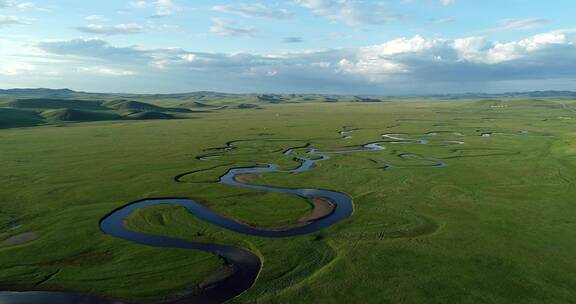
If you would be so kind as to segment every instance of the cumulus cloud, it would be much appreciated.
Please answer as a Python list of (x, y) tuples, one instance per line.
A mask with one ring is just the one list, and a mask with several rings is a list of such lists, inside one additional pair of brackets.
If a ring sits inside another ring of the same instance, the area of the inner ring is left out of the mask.
[(210, 28), (210, 32), (218, 35), (227, 36), (237, 37), (242, 36), (253, 36), (257, 31), (255, 28), (238, 25), (236, 22), (226, 19), (218, 18), (212, 18), (213, 25)]
[(227, 13), (237, 14), (246, 17), (260, 17), (274, 19), (288, 19), (293, 17), (293, 13), (285, 9), (268, 6), (262, 4), (256, 3), (258, 4), (249, 4), (227, 5), (217, 5), (212, 7), (212, 10)]
[(332, 21), (338, 21), (355, 26), (363, 24), (381, 25), (404, 18), (404, 16), (390, 12), (382, 2), (362, 2), (351, 0), (295, 0), (297, 4), (312, 11), (316, 15), (324, 17)]
[[(572, 69), (576, 65), (568, 62), (576, 62), (576, 31), (557, 31), (533, 36), (525, 39), (508, 42), (490, 42), (483, 38), (475, 37), (452, 40), (442, 39), (426, 39), (419, 36), (394, 40), (378, 45), (358, 49), (354, 59), (340, 62), (339, 65), (345, 73), (364, 75), (369, 81), (380, 82), (401, 79), (422, 79), (426, 81), (437, 81), (441, 80), (455, 83), (460, 83), (468, 81), (489, 81), (526, 79), (542, 77), (550, 77), (554, 74), (559, 77), (565, 77), (570, 65)], [(574, 78), (576, 73), (571, 73)]]
[[(477, 87), (487, 83), (524, 83), (554, 79), (561, 82), (576, 79), (576, 29), (554, 31), (507, 42), (494, 42), (482, 37), (467, 37), (456, 39), (427, 38), (420, 36), (391, 40), (380, 44), (356, 48), (329, 49), (320, 51), (308, 51), (289, 53), (260, 54), (238, 53), (233, 54), (196, 52), (180, 49), (144, 49), (136, 47), (115, 47), (102, 40), (80, 40), (44, 42), (37, 46), (46, 52), (66, 58), (74, 58), (80, 62), (89, 62), (97, 60), (101, 64), (79, 66), (104, 66), (108, 68), (165, 78), (170, 81), (188, 79), (196, 81), (196, 85), (204, 84), (211, 89), (240, 90), (248, 88), (264, 91), (326, 91), (344, 93), (390, 93), (408, 90), (422, 92), (424, 86), (442, 86), (442, 91), (452, 91), (467, 87)], [(148, 69), (148, 72), (139, 73), (140, 69)], [(215, 84), (223, 84), (221, 88)]]
[(88, 25), (77, 27), (77, 31), (78, 30), (82, 32), (91, 34), (110, 35), (138, 34), (144, 32), (144, 27), (138, 24), (128, 24), (106, 25), (92, 24), (88, 24)]

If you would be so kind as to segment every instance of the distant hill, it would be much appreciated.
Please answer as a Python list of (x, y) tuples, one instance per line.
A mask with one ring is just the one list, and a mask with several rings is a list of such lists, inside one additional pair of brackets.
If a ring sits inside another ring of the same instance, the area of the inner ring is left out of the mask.
[(27, 97), (50, 98), (54, 98), (69, 97), (72, 95), (77, 94), (77, 92), (67, 89), (48, 89), (40, 88), (38, 89), (14, 89), (0, 90), (0, 97), (3, 96), (20, 98)]
[(193, 112), (189, 109), (185, 108), (166, 108), (150, 104), (137, 101), (129, 100), (114, 100), (108, 101), (103, 103), (104, 106), (118, 110), (144, 112), (148, 111), (165, 112), (175, 112), (188, 113)]
[(122, 119), (121, 115), (115, 113), (99, 111), (91, 111), (72, 109), (58, 109), (56, 110), (49, 110), (41, 113), (41, 115), (49, 121), (54, 122), (81, 122), (94, 121), (117, 120)]
[(108, 111), (112, 110), (124, 112), (168, 112), (191, 113), (191, 109), (175, 107), (173, 108), (159, 106), (147, 103), (131, 100), (127, 100), (123, 99), (107, 101), (89, 100), (65, 99), (33, 98), (28, 99), (17, 99), (13, 101), (4, 102), (3, 106), (6, 107), (22, 109), (34, 109), (38, 110), (59, 109), (91, 110), (94, 111)]
[(68, 108), (75, 109), (98, 110), (105, 110), (106, 108), (102, 106), (102, 101), (84, 100), (74, 100), (58, 99), (38, 98), (35, 99), (19, 99), (6, 103), (6, 106), (14, 108), (29, 109), (55, 109)]
[(108, 101), (103, 103), (103, 105), (109, 108), (120, 110), (131, 111), (154, 111), (162, 108), (161, 107), (149, 104), (136, 101), (128, 100), (114, 100)]
[[(250, 101), (251, 102), (256, 101), (268, 103), (299, 102), (334, 102), (334, 98), (338, 101), (348, 101), (375, 102), (375, 100), (383, 101), (389, 99), (382, 96), (357, 96), (314, 94), (238, 94), (203, 91), (185, 93), (165, 94), (137, 94), (91, 93), (74, 91), (69, 89), (48, 89), (40, 88), (38, 89), (14, 89), (0, 90), (0, 98), (22, 99), (27, 98), (70, 99), (94, 99), (111, 100), (115, 99), (136, 100), (140, 100), (140, 102), (153, 103), (159, 100), (177, 102), (175, 101), (193, 102), (195, 101), (210, 105), (211, 102), (220, 101), (243, 100), (242, 102)], [(427, 95), (395, 96), (399, 98), (420, 98), (425, 97), (443, 99), (458, 99), (513, 98), (576, 97), (576, 92), (572, 91), (559, 91), (550, 90), (546, 91), (514, 92), (493, 94), (485, 93), (443, 94), (433, 94)]]
[(173, 94), (112, 94), (79, 92), (67, 89), (43, 89), (16, 89), (0, 90), (0, 128), (26, 127), (57, 123), (120, 120), (150, 120), (183, 119), (204, 113), (235, 109), (256, 110), (281, 104), (336, 103), (378, 103), (394, 101), (415, 100), (471, 100), (484, 107), (497, 107), (502, 101), (510, 99), (544, 108), (559, 108), (565, 106), (554, 101), (558, 99), (576, 99), (576, 92), (568, 91), (541, 91), (494, 94), (478, 93), (393, 97), (366, 95), (283, 94), (234, 94), (205, 91)]
[(280, 103), (284, 103), (290, 100), (288, 98), (288, 100), (283, 97), (284, 96), (278, 95), (274, 95), (266, 94), (264, 95), (260, 95), (256, 96), (258, 100), (258, 101), (262, 102), (275, 104)]
[[(110, 94), (96, 94), (77, 92), (66, 89), (61, 90), (39, 89), (15, 89), (11, 90), (0, 90), (0, 128), (24, 127), (67, 122), (80, 122), (126, 120), (145, 120), (187, 118), (186, 114), (195, 113), (192, 109), (181, 105), (189, 103), (187, 99), (183, 102), (179, 99), (175, 101), (169, 98), (155, 99), (144, 95), (145, 102)], [(204, 112), (210, 110), (222, 109), (226, 106), (218, 105), (209, 105), (198, 102), (193, 105), (197, 108), (205, 108)], [(179, 113), (178, 117), (170, 113)], [(201, 96), (206, 96), (205, 91)]]

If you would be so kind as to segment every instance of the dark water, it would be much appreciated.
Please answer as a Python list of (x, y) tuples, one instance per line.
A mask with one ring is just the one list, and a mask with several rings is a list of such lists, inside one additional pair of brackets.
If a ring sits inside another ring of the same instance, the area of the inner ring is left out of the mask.
[[(386, 149), (379, 145), (383, 141), (370, 143), (364, 146), (336, 152), (321, 152), (311, 148), (305, 153), (316, 158), (293, 156), (295, 150), (305, 148), (306, 146), (288, 149), (283, 152), (301, 163), (297, 168), (290, 170), (281, 170), (274, 164), (261, 164), (257, 167), (233, 168), (220, 178), (220, 183), (232, 186), (264, 191), (290, 194), (309, 200), (316, 198), (326, 198), (334, 203), (336, 209), (329, 215), (314, 221), (305, 226), (291, 228), (286, 230), (278, 231), (259, 229), (239, 222), (214, 212), (193, 200), (178, 198), (167, 198), (149, 199), (133, 202), (113, 211), (100, 221), (100, 229), (108, 235), (147, 246), (167, 248), (179, 248), (205, 251), (221, 256), (234, 270), (233, 274), (219, 282), (173, 301), (157, 303), (175, 304), (186, 303), (220, 303), (235, 297), (251, 287), (255, 282), (262, 265), (259, 257), (248, 250), (238, 247), (190, 241), (174, 238), (137, 232), (127, 229), (123, 224), (125, 219), (138, 209), (144, 207), (162, 205), (180, 206), (185, 208), (193, 215), (200, 219), (226, 229), (248, 235), (263, 237), (285, 237), (309, 234), (315, 232), (344, 220), (353, 213), (352, 198), (344, 193), (320, 189), (297, 189), (241, 183), (234, 178), (238, 175), (271, 172), (297, 173), (309, 171), (319, 162), (329, 159), (327, 153), (348, 153), (364, 151), (376, 151)], [(35, 291), (17, 292), (5, 291), (0, 293), (0, 304), (93, 304), (132, 303), (98, 296), (63, 292), (43, 292)], [(398, 143), (409, 143), (413, 142), (425, 144), (429, 141), (413, 141), (400, 139)], [(231, 143), (223, 150), (229, 150), (235, 148)], [(204, 160), (210, 159), (210, 155), (197, 158)], [(444, 166), (443, 162), (434, 166)]]

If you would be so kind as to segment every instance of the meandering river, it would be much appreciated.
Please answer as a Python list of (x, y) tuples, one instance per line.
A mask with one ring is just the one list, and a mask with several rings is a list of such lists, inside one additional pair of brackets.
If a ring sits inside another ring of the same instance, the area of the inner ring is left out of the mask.
[[(398, 137), (402, 134), (383, 134), (389, 141), (372, 142), (361, 146), (341, 148), (321, 151), (304, 147), (287, 148), (283, 153), (299, 162), (299, 166), (291, 170), (281, 170), (275, 164), (261, 163), (254, 167), (232, 168), (224, 175), (220, 177), (219, 182), (226, 185), (264, 191), (290, 194), (311, 201), (318, 199), (328, 200), (334, 207), (331, 213), (307, 223), (282, 230), (269, 230), (256, 228), (214, 212), (192, 199), (176, 198), (158, 198), (142, 200), (130, 203), (111, 212), (100, 221), (100, 229), (108, 235), (139, 244), (148, 246), (168, 248), (179, 248), (206, 251), (220, 256), (234, 270), (231, 275), (207, 288), (200, 289), (197, 293), (187, 295), (173, 301), (163, 302), (168, 304), (185, 303), (221, 303), (235, 297), (251, 287), (255, 282), (262, 265), (259, 257), (248, 250), (239, 247), (197, 242), (162, 236), (142, 233), (128, 229), (124, 224), (125, 220), (138, 209), (151, 206), (163, 205), (182, 206), (199, 219), (226, 229), (248, 235), (263, 237), (288, 237), (312, 233), (337, 223), (352, 215), (353, 211), (353, 201), (349, 195), (336, 191), (320, 189), (297, 189), (253, 184), (241, 181), (236, 177), (246, 174), (271, 173), (275, 172), (294, 173), (305, 172), (313, 169), (318, 162), (328, 160), (331, 153), (349, 153), (367, 151), (376, 151), (386, 149), (380, 144), (387, 143), (393, 144), (408, 143), (428, 144), (428, 140), (411, 140)], [(0, 291), (0, 304), (113, 304), (130, 303), (104, 297), (72, 293), (39, 291), (18, 292)], [(295, 156), (295, 151), (305, 149), (305, 156)], [(233, 150), (235, 145), (231, 143), (221, 150)], [(212, 155), (206, 155), (197, 158), (208, 161)], [(446, 163), (436, 163), (432, 167), (443, 167)], [(352, 135), (344, 134), (347, 140)]]

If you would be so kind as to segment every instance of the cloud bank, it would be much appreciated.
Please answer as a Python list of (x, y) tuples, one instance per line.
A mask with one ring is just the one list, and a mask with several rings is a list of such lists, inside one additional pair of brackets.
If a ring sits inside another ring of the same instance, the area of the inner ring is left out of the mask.
[[(114, 77), (130, 76), (133, 81), (145, 81), (151, 77), (158, 83), (171, 83), (170, 90), (183, 91), (202, 89), (235, 91), (286, 92), (383, 93), (398, 94), (402, 93), (458, 91), (488, 85), (525, 84), (547, 80), (573, 82), (576, 77), (576, 29), (548, 32), (509, 42), (494, 42), (481, 37), (470, 37), (455, 39), (428, 38), (417, 36), (391, 40), (380, 44), (356, 48), (346, 48), (269, 54), (231, 53), (213, 53), (197, 52), (181, 49), (147, 49), (134, 46), (122, 47), (114, 46), (101, 39), (79, 39), (67, 41), (51, 41), (39, 43), (36, 47), (42, 52), (66, 62), (73, 61), (79, 67), (76, 73), (83, 72)], [(61, 68), (55, 63), (41, 67), (53, 72), (66, 73), (64, 63)], [(13, 67), (4, 71), (13, 75), (17, 69)], [(24, 70), (40, 69), (23, 64)], [(130, 88), (134, 83), (126, 82), (126, 89)], [(527, 85), (526, 90), (533, 89)]]

